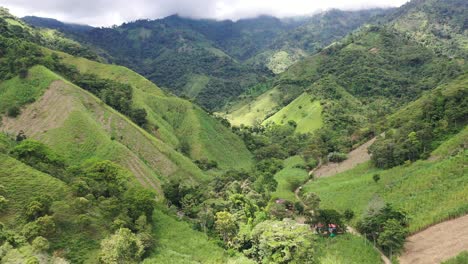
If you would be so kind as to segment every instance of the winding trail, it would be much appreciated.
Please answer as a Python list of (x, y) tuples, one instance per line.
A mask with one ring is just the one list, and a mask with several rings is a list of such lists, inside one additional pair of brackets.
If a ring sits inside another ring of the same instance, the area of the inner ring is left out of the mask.
[(399, 258), (400, 264), (436, 264), (451, 258), (457, 255), (461, 252), (468, 249), (468, 215), (467, 215), (434, 225), (407, 238), (403, 255)]
[(324, 165), (322, 164), (322, 160), (319, 160), (319, 164), (315, 168), (309, 172), (309, 176), (313, 175), (314, 176), (304, 183), (297, 188), (296, 188), (294, 192), (297, 200), (301, 202), (304, 207), (307, 207), (303, 202), (299, 194), (302, 188), (309, 183), (315, 179), (313, 178), (329, 177), (353, 168), (358, 165), (370, 160), (370, 156), (368, 152), (368, 147), (372, 145), (378, 137), (375, 137), (348, 153), (348, 159), (342, 162), (338, 163), (330, 162)]
[[(325, 165), (322, 165), (322, 160), (319, 160), (319, 163), (316, 168), (315, 168), (309, 172), (309, 176), (313, 175), (316, 176), (311, 178), (301, 185), (294, 191), (296, 199), (306, 208), (308, 207), (303, 201), (300, 196), (300, 192), (304, 186), (311, 182), (316, 178), (325, 177), (329, 177), (353, 168), (358, 165), (362, 163), (366, 162), (370, 160), (370, 156), (367, 150), (369, 146), (375, 142), (376, 136), (370, 140), (355, 149), (348, 154), (348, 159), (340, 163), (336, 163), (330, 162)], [(381, 251), (377, 247), (373, 246), (375, 250), (379, 253), (383, 263), (386, 264), (392, 264), (389, 258)], [(348, 232), (354, 235), (362, 237), (360, 233), (351, 226), (346, 226), (347, 232)]]
[[(404, 253), (399, 258), (400, 264), (437, 264), (451, 258), (468, 249), (468, 214), (461, 217), (439, 223), (412, 235), (406, 239)], [(359, 164), (363, 163), (371, 159), (366, 149), (377, 139), (373, 138), (349, 153), (347, 160), (340, 163), (328, 163), (323, 165), (321, 160), (316, 168), (310, 171), (308, 174), (316, 176), (305, 182), (295, 190), (295, 197), (306, 209), (307, 207), (300, 196), (300, 192), (304, 186), (310, 183), (316, 178), (329, 177), (353, 168)], [(390, 259), (381, 252), (378, 248), (374, 247), (379, 253), (384, 264), (391, 264)], [(347, 231), (352, 234), (363, 237), (352, 226), (347, 226)]]

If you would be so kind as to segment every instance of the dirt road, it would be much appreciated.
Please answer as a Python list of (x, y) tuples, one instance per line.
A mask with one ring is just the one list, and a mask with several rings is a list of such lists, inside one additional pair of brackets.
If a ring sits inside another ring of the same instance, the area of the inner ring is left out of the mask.
[(400, 264), (437, 264), (457, 255), (463, 251), (468, 249), (468, 215), (443, 222), (428, 228), (409, 237), (407, 239), (405, 246), (405, 251), (400, 258)]
[(360, 164), (366, 162), (370, 160), (370, 156), (368, 152), (368, 147), (372, 145), (375, 142), (376, 138), (373, 138), (352, 151), (348, 155), (348, 159), (340, 163), (336, 163), (330, 162), (322, 166), (315, 171), (314, 172), (315, 177), (319, 178), (322, 177), (328, 177), (345, 171), (351, 169)]

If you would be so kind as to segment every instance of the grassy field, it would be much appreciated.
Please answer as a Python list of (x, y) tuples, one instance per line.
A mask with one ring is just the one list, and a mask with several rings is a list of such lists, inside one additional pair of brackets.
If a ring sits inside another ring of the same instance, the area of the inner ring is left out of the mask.
[(305, 165), (303, 158), (299, 156), (294, 156), (289, 158), (284, 161), (284, 167), (282, 170), (275, 174), (274, 178), (278, 183), (276, 190), (272, 195), (272, 199), (276, 199), (278, 198), (285, 199), (291, 201), (296, 201), (294, 190), (301, 184), (307, 180), (309, 176), (307, 171), (301, 168), (295, 167), (298, 165)]
[(362, 238), (351, 234), (346, 234), (331, 238), (319, 238), (319, 244), (324, 254), (320, 258), (320, 264), (372, 264), (381, 263), (380, 255), (372, 246), (369, 242)]
[(468, 263), (468, 251), (464, 251), (455, 257), (443, 262), (442, 264), (464, 264)]
[(273, 89), (264, 93), (252, 101), (244, 102), (233, 107), (225, 116), (231, 123), (231, 124), (236, 126), (240, 126), (241, 124), (251, 126), (262, 123), (264, 119), (278, 107), (278, 103), (280, 94), (279, 90)]
[(15, 106), (20, 107), (28, 103), (30, 103), (38, 99), (49, 86), (54, 79), (57, 77), (49, 71), (44, 70), (43, 66), (37, 66), (30, 69), (26, 78), (17, 77), (0, 83), (0, 113), (4, 113), (11, 107)]
[(93, 73), (102, 78), (109, 78), (129, 84), (134, 88), (134, 107), (143, 108), (147, 111), (150, 127), (148, 131), (172, 147), (177, 148), (183, 142), (190, 144), (190, 157), (194, 160), (204, 159), (215, 160), (222, 169), (230, 168), (247, 169), (252, 166), (252, 156), (245, 146), (241, 139), (201, 109), (188, 101), (166, 94), (153, 83), (134, 72), (124, 67), (113, 65), (108, 65), (70, 56), (65, 54), (61, 54), (65, 63), (77, 66), (80, 71)]
[(0, 167), (2, 168), (0, 171), (0, 184), (5, 188), (2, 191), (3, 195), (9, 200), (7, 210), (0, 214), (0, 221), (8, 225), (6, 226), (14, 227), (17, 213), (22, 211), (23, 209), (29, 202), (32, 197), (36, 197), (42, 194), (49, 194), (56, 198), (62, 198), (67, 196), (69, 191), (66, 185), (62, 182), (46, 174), (40, 172), (4, 154), (0, 154)]
[[(108, 159), (114, 161), (129, 169), (140, 181), (145, 186), (160, 191), (160, 182), (171, 177), (177, 177), (190, 180), (201, 181), (208, 179), (206, 175), (202, 172), (188, 159), (131, 122), (125, 117), (103, 103), (93, 95), (77, 87), (62, 81), (56, 81), (45, 93), (41, 99), (28, 106), (18, 118), (4, 120), (1, 130), (14, 134), (21, 130), (25, 131), (27, 136), (44, 142), (68, 160), (72, 164), (77, 164), (89, 158)], [(60, 76), (55, 76), (55, 80), (60, 80)]]
[(311, 96), (306, 93), (304, 93), (292, 102), (270, 117), (263, 122), (264, 125), (270, 122), (283, 125), (288, 123), (287, 122), (291, 120), (296, 122), (297, 124), (296, 132), (301, 133), (309, 133), (313, 131), (322, 127), (323, 123), (321, 116), (322, 108), (320, 102), (316, 100), (311, 99)]
[[(321, 208), (333, 208), (342, 212), (347, 209), (352, 209), (356, 214), (353, 224), (370, 208), (381, 206), (385, 203), (390, 203), (408, 213), (410, 218), (410, 231), (415, 232), (440, 221), (468, 212), (468, 198), (466, 194), (468, 190), (467, 180), (468, 176), (466, 169), (467, 164), (468, 150), (464, 150), (453, 156), (446, 157), (438, 161), (420, 161), (386, 170), (375, 169), (370, 163), (362, 164), (353, 169), (329, 178), (321, 178), (305, 186), (305, 191), (317, 193), (321, 198)], [(466, 130), (456, 136), (457, 140), (466, 140)], [(381, 181), (375, 183), (371, 177), (375, 174), (380, 174)], [(439, 149), (448, 147), (443, 144)]]
[[(93, 228), (85, 230), (78, 228), (75, 222), (78, 216), (72, 205), (73, 204), (72, 191), (65, 183), (47, 174), (38, 171), (4, 154), (0, 154), (0, 182), (4, 189), (1, 194), (8, 199), (7, 209), (0, 214), (0, 221), (10, 230), (20, 232), (22, 227), (25, 223), (21, 215), (25, 207), (34, 198), (46, 194), (50, 195), (54, 201), (52, 208), (56, 225), (57, 232), (49, 238), (53, 250), (66, 248), (70, 250), (69, 257), (75, 260), (85, 260), (96, 253), (99, 246), (99, 239), (108, 234), (103, 230), (107, 223), (103, 223), (99, 217), (93, 217)], [(25, 244), (22, 248), (10, 250), (1, 263), (26, 263), (25, 258), (35, 255), (40, 257), (48, 263), (46, 255), (41, 256), (37, 252), (33, 251), (29, 245)], [(92, 215), (96, 212), (89, 212)]]
[(213, 241), (208, 238), (205, 234), (191, 229), (187, 222), (179, 221), (172, 217), (165, 214), (160, 210), (156, 210), (154, 214), (154, 236), (157, 240), (158, 247), (156, 251), (151, 254), (143, 263), (148, 264), (156, 263), (161, 264), (167, 264), (178, 263), (183, 264), (208, 263), (212, 264), (219, 263), (245, 264), (253, 262), (243, 257), (229, 257), (227, 253)]

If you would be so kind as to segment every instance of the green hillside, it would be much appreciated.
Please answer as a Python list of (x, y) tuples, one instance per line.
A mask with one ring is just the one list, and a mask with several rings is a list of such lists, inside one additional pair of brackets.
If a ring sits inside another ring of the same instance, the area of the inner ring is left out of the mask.
[(424, 44), (432, 47), (436, 52), (452, 57), (462, 57), (467, 58), (468, 48), (468, 33), (466, 29), (466, 20), (468, 4), (462, 0), (446, 0), (442, 1), (433, 0), (429, 1), (411, 1), (388, 15), (384, 21), (388, 21), (394, 28), (409, 35), (412, 38)]
[(289, 121), (293, 121), (297, 123), (296, 132), (301, 133), (309, 133), (313, 131), (322, 127), (322, 122), (321, 114), (322, 108), (319, 101), (314, 101), (313, 98), (306, 93), (304, 93), (288, 105), (264, 121), (263, 124), (268, 124), (268, 122), (273, 122), (277, 124), (285, 124)]
[(232, 125), (239, 126), (241, 125), (252, 126), (256, 124), (261, 124), (267, 115), (272, 114), (278, 106), (278, 97), (280, 94), (279, 90), (273, 89), (259, 96), (252, 101), (247, 99), (238, 103), (225, 113), (220, 113), (218, 114), (228, 119)]
[[(325, 208), (333, 208), (343, 212), (348, 209), (353, 210), (357, 216), (354, 223), (363, 215), (370, 210), (381, 207), (387, 202), (405, 211), (409, 214), (411, 232), (415, 232), (437, 222), (466, 213), (466, 197), (467, 187), (465, 183), (468, 175), (465, 170), (467, 153), (466, 144), (468, 137), (468, 127), (466, 127), (466, 82), (468, 78), (464, 75), (425, 94), (420, 98), (409, 104), (389, 117), (389, 128), (386, 132), (384, 137), (379, 137), (370, 149), (372, 154), (372, 161), (332, 177), (319, 179), (310, 183), (304, 187), (304, 191), (316, 193), (321, 198), (321, 206)], [(386, 151), (395, 149), (393, 158), (397, 157), (396, 153), (405, 153), (402, 149), (397, 150), (402, 143), (389, 143), (400, 136), (410, 137), (406, 131), (408, 127), (418, 132), (416, 139), (422, 134), (416, 127), (425, 127), (425, 140), (421, 140), (427, 150), (433, 150), (424, 160), (420, 159), (415, 161), (407, 160), (401, 165), (392, 168), (380, 169), (379, 163), (391, 156), (381, 155), (380, 143)], [(462, 109), (445, 114), (437, 114), (439, 118), (434, 118), (435, 112), (430, 112), (432, 100), (449, 103), (451, 107), (439, 107), (439, 111), (454, 111), (458, 106)], [(433, 124), (431, 130), (425, 125), (426, 117), (430, 117)], [(380, 180), (376, 182), (372, 177), (378, 173)], [(438, 124), (446, 124), (445, 129), (441, 128)], [(458, 103), (456, 98), (461, 98)]]
[[(67, 158), (71, 164), (77, 164), (91, 158), (107, 159), (115, 161), (130, 169), (145, 186), (159, 189), (161, 177), (180, 177), (188, 179), (206, 179), (203, 173), (186, 158), (132, 123), (125, 117), (103, 104), (99, 99), (75, 86), (68, 83), (42, 66), (38, 66), (32, 71), (42, 71), (44, 75), (54, 76), (54, 80), (42, 97), (32, 104), (27, 106), (19, 117), (13, 118), (4, 118), (2, 124), (3, 131), (16, 135), (19, 131), (23, 131), (29, 137), (34, 138), (46, 143), (59, 153)], [(26, 79), (34, 82), (34, 75)]]
[[(321, 198), (321, 208), (332, 208), (343, 212), (348, 209), (353, 210), (358, 217), (356, 221), (369, 210), (382, 207), (385, 203), (389, 203), (407, 212), (410, 218), (410, 231), (415, 232), (433, 224), (440, 222), (449, 218), (465, 214), (468, 209), (466, 205), (467, 201), (466, 196), (467, 188), (465, 183), (467, 175), (464, 166), (466, 166), (467, 151), (462, 151), (458, 155), (446, 158), (438, 162), (430, 161), (418, 161), (409, 165), (405, 165), (387, 170), (375, 169), (369, 162), (351, 170), (332, 177), (320, 179), (309, 184), (304, 187), (305, 192), (314, 192)], [(372, 178), (374, 174), (379, 174), (381, 180), (376, 184)]]
[(210, 116), (199, 107), (185, 100), (173, 96), (167, 95), (155, 85), (141, 76), (122, 66), (109, 65), (61, 54), (65, 63), (72, 66), (76, 66), (81, 73), (92, 73), (102, 78), (110, 79), (129, 84), (133, 87), (133, 106), (146, 109), (148, 122), (147, 131), (174, 148), (180, 148), (182, 144), (190, 145), (187, 155), (194, 160), (215, 160), (221, 169), (233, 168), (241, 168), (248, 169), (252, 164), (251, 155), (241, 140), (228, 129)]
[[(44, 264), (49, 263), (106, 264), (167, 263), (248, 263), (283, 264), (384, 263), (415, 254), (408, 246), (407, 238), (430, 226), (468, 213), (468, 148), (468, 78), (466, 56), (465, 4), (458, 0), (414, 0), (399, 8), (349, 11), (331, 10), (306, 17), (280, 18), (266, 16), (230, 21), (185, 18), (177, 15), (155, 20), (138, 20), (117, 26), (96, 28), (37, 17), (16, 18), (0, 7), (0, 263)], [(446, 258), (461, 254), (451, 262), (463, 262), (467, 254), (451, 249), (450, 256), (442, 249), (436, 253)], [(450, 236), (440, 237), (440, 245), (448, 244)]]

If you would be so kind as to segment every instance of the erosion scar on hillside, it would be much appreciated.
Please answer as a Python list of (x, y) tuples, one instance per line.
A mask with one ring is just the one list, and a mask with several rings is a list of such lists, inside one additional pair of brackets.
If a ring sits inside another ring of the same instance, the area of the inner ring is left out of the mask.
[(405, 245), (405, 251), (399, 260), (401, 264), (438, 264), (457, 255), (463, 251), (468, 249), (468, 215), (443, 222), (426, 229), (407, 238)]

